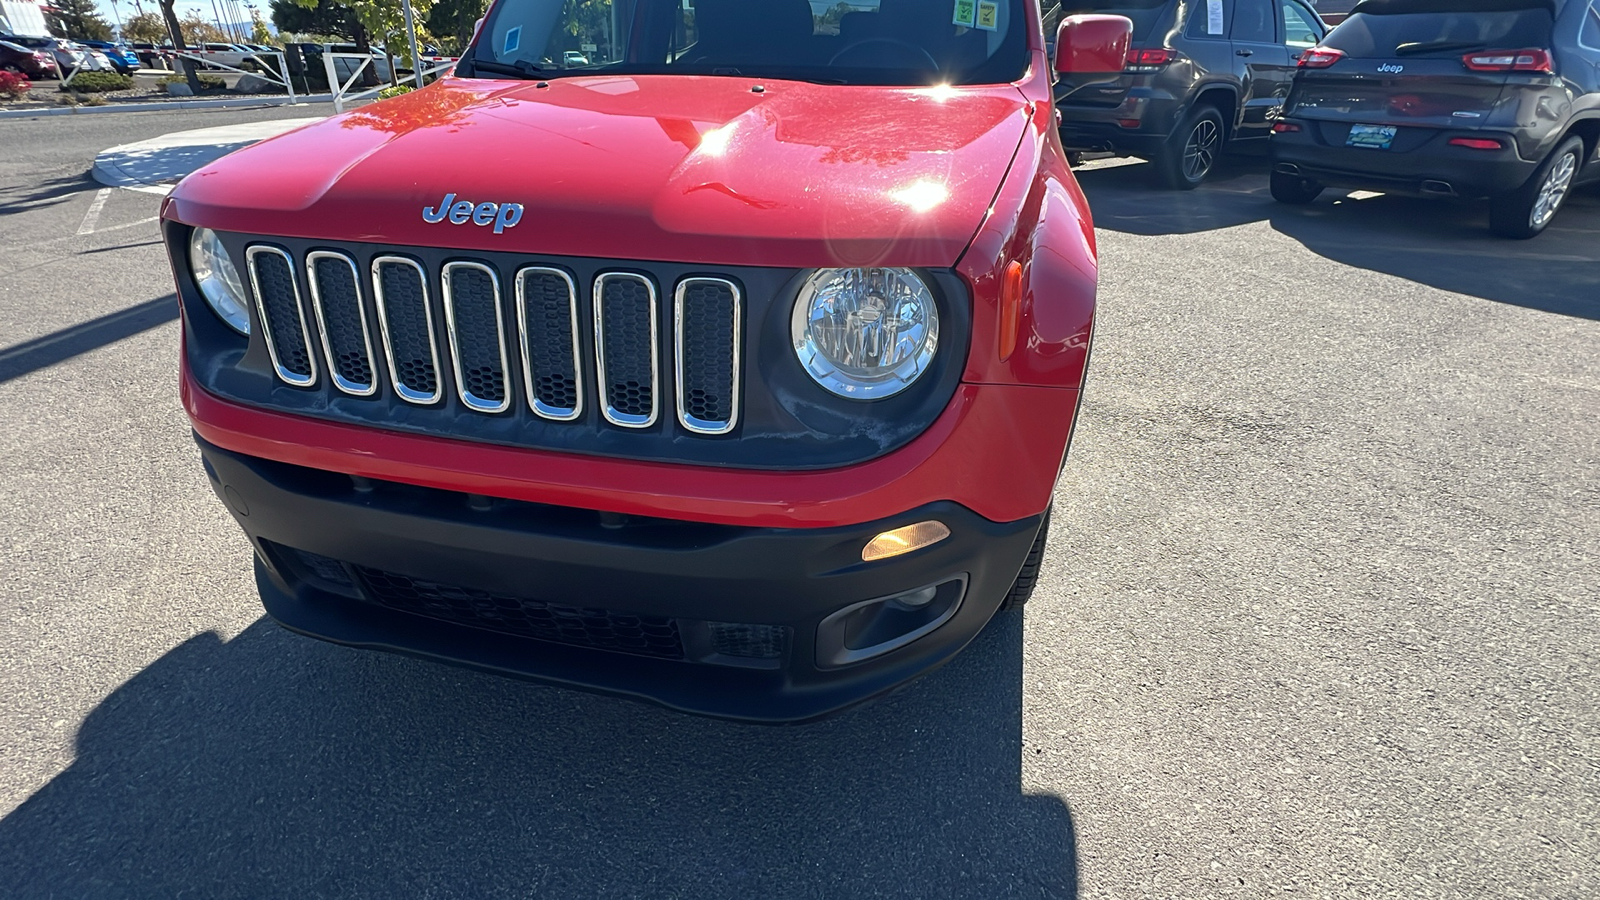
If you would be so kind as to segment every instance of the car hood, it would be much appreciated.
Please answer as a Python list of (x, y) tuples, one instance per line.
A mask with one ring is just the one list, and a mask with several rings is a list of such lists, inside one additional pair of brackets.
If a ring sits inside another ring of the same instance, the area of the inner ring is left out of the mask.
[[(167, 214), (189, 224), (252, 234), (557, 255), (788, 266), (847, 264), (953, 266), (980, 225), (1023, 136), (1029, 102), (1012, 87), (910, 89), (763, 81), (735, 77), (609, 76), (554, 79), (544, 88), (529, 82), (448, 78), (417, 92), (334, 117), (237, 152), (194, 172), (173, 190)], [(423, 212), (450, 196), (476, 204), (522, 204), (522, 218), (498, 234), (492, 226), (425, 222)]]

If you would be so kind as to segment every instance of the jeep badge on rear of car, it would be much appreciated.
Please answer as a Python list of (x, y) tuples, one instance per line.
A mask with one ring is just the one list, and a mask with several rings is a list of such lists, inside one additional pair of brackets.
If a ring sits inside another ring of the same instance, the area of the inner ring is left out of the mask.
[(436, 224), (448, 218), (451, 224), (463, 224), (470, 220), (474, 225), (485, 226), (493, 224), (494, 234), (500, 234), (507, 228), (514, 227), (523, 216), (524, 208), (522, 204), (514, 203), (499, 204), (491, 203), (474, 204), (464, 200), (452, 202), (457, 195), (449, 192), (436, 207), (423, 207), (422, 214), (424, 221), (430, 224)]
[(1403, 72), (1404, 66), (1399, 64), (1386, 63), (1377, 67), (1377, 71), (1381, 73), (1396, 74)]

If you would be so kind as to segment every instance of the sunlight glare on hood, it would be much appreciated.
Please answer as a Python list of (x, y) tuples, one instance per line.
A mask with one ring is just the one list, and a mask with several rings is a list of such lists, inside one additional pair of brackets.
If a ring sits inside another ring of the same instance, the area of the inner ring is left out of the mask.
[(944, 183), (920, 180), (902, 188), (891, 192), (889, 196), (918, 213), (926, 212), (940, 205), (949, 197), (949, 190)]
[(719, 157), (725, 154), (734, 132), (736, 126), (736, 122), (730, 122), (720, 127), (701, 134), (700, 142), (696, 151), (707, 156)]

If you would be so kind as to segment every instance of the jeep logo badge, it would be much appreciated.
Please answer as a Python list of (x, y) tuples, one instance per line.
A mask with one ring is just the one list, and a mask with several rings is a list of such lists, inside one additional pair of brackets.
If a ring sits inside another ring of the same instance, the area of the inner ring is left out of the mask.
[(469, 221), (478, 226), (494, 225), (493, 232), (497, 235), (519, 223), (524, 213), (524, 205), (517, 203), (498, 204), (485, 202), (477, 204), (465, 200), (455, 201), (455, 193), (447, 193), (436, 207), (423, 207), (422, 214), (424, 221), (430, 224), (436, 224), (448, 218), (451, 224), (460, 225)]
[(1376, 68), (1379, 73), (1398, 74), (1402, 72), (1404, 68), (1403, 64), (1385, 63)]

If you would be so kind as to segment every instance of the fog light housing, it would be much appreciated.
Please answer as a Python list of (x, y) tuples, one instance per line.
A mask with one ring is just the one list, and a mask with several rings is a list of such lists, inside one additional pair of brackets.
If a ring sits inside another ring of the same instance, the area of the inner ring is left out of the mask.
[(868, 562), (895, 557), (939, 542), (950, 536), (951, 530), (938, 520), (928, 520), (890, 530), (879, 534), (866, 544), (862, 551), (862, 561)]
[(896, 594), (856, 603), (832, 613), (819, 624), (816, 645), (816, 660), (819, 668), (834, 668), (864, 661), (903, 647), (941, 627), (956, 614), (964, 597), (968, 578), (964, 573), (944, 581)]

